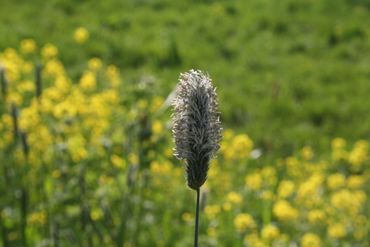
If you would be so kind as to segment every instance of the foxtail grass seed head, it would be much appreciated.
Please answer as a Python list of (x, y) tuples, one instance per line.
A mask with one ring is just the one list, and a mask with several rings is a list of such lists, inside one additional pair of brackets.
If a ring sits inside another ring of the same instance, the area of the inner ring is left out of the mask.
[(173, 105), (174, 109), (173, 118), (173, 130), (174, 141), (176, 146), (174, 155), (179, 159), (185, 161), (186, 167), (187, 184), (192, 189), (197, 190), (204, 184), (207, 178), (207, 174), (209, 167), (210, 161), (219, 148), (219, 143), (221, 139), (221, 129), (220, 115), (218, 111), (218, 104), (216, 92), (208, 75), (198, 70), (191, 70), (180, 75), (180, 76)]

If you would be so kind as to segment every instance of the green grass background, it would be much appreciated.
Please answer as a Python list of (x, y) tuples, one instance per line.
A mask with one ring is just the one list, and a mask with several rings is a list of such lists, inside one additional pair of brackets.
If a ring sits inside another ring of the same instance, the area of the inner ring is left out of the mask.
[[(179, 72), (194, 68), (205, 70), (210, 74), (218, 88), (222, 117), (226, 127), (231, 127), (248, 133), (259, 147), (266, 153), (282, 157), (307, 144), (322, 150), (327, 148), (331, 139), (338, 136), (351, 140), (370, 138), (370, 0), (232, 0), (219, 1), (205, 0), (127, 0), (123, 1), (107, 0), (49, 0), (0, 0), (0, 50), (16, 46), (23, 38), (34, 38), (40, 46), (50, 41), (60, 48), (60, 55), (72, 77), (78, 77), (87, 58), (100, 57), (106, 62), (118, 65), (126, 82), (136, 83), (144, 75), (153, 75), (161, 96), (166, 97), (176, 84)], [(90, 33), (90, 39), (86, 44), (78, 45), (73, 40), (73, 31), (80, 26), (86, 27)]]

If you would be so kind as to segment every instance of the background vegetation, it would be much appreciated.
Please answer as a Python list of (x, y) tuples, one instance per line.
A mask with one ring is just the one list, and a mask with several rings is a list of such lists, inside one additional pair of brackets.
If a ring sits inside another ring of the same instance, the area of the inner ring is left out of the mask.
[[(221, 153), (211, 170), (209, 182), (204, 190), (204, 213), (201, 230), (203, 246), (229, 246), (257, 245), (285, 246), (293, 242), (305, 246), (368, 246), (369, 216), (369, 171), (368, 142), (370, 135), (369, 97), (370, 85), (370, 1), (349, 0), (217, 1), (208, 0), (198, 1), (136, 1), (2, 0), (0, 11), (0, 60), (8, 87), (2, 94), (0, 106), (1, 215), (2, 245), (10, 246), (190, 246), (192, 234), (192, 206), (186, 203), (194, 197), (185, 187), (182, 166), (172, 158), (168, 104), (164, 102), (176, 84), (179, 72), (199, 68), (209, 73), (218, 89), (225, 139)], [(36, 69), (39, 63), (43, 70)]]

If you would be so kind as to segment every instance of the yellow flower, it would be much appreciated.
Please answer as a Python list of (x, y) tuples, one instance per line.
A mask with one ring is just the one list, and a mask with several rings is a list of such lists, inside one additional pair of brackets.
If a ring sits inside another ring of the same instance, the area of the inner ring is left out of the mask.
[(172, 167), (171, 163), (169, 162), (164, 162), (160, 163), (156, 161), (152, 161), (150, 165), (150, 169), (153, 174), (163, 175), (167, 175), (171, 173)]
[(253, 143), (249, 136), (245, 134), (241, 134), (236, 136), (232, 139), (230, 144), (225, 144), (225, 142), (222, 143), (221, 151), (222, 151), (224, 155), (227, 160), (231, 160), (236, 159), (249, 157), (250, 153), (251, 152), (253, 147)]
[(294, 191), (295, 187), (293, 182), (288, 180), (282, 180), (278, 188), (278, 196), (281, 198), (286, 198), (290, 196)]
[(222, 207), (224, 211), (230, 211), (232, 207), (232, 206), (230, 202), (226, 202), (222, 204), (224, 205)]
[(244, 213), (240, 213), (242, 214), (238, 214), (234, 219), (234, 225), (237, 230), (237, 231), (242, 232), (247, 230), (248, 229), (252, 229), (256, 227), (256, 224), (252, 216), (248, 214)]
[(239, 193), (233, 192), (229, 192), (226, 197), (228, 202), (235, 204), (240, 204), (242, 201), (242, 197)]
[(306, 146), (301, 150), (301, 154), (303, 158), (303, 159), (308, 160), (312, 159), (314, 153), (313, 152), (312, 148), (310, 146)]
[(308, 233), (304, 234), (301, 240), (301, 247), (318, 247), (322, 246), (322, 243), (320, 237), (315, 234), (311, 233)]
[(20, 45), (21, 52), (26, 54), (31, 53), (33, 53), (36, 49), (36, 42), (32, 39), (26, 39), (22, 40), (20, 44), (21, 46)]
[(89, 38), (89, 33), (87, 29), (83, 27), (81, 27), (77, 28), (74, 32), (74, 39), (76, 43), (82, 44), (86, 42)]
[(369, 157), (368, 158), (368, 153), (369, 145), (367, 141), (362, 140), (357, 142), (356, 143), (353, 149), (350, 153), (348, 159), (348, 160), (352, 165), (355, 170), (359, 168)]
[(187, 222), (191, 222), (193, 219), (192, 215), (188, 212), (186, 212), (182, 214), (182, 217), (183, 221)]
[(90, 71), (86, 71), (88, 72), (85, 72), (80, 80), (80, 86), (84, 89), (95, 89), (96, 87), (96, 83), (97, 83), (96, 79), (96, 75), (92, 72)]
[(342, 238), (346, 236), (346, 229), (344, 225), (339, 223), (335, 223), (337, 224), (330, 225), (328, 228), (328, 235), (332, 238)]
[(257, 191), (257, 190), (261, 189), (263, 181), (262, 182), (262, 178), (260, 174), (256, 172), (256, 173), (251, 174), (246, 176), (245, 179), (245, 183), (247, 188), (253, 191)]
[(207, 205), (204, 210), (205, 214), (209, 219), (213, 219), (214, 218), (220, 213), (221, 209), (219, 205)]
[(207, 231), (207, 234), (211, 237), (216, 237), (217, 235), (217, 231), (215, 227), (209, 227)]
[(152, 131), (154, 135), (161, 135), (163, 132), (164, 128), (162, 122), (158, 120), (154, 120), (152, 124)]
[(273, 195), (272, 191), (268, 190), (264, 191), (263, 191), (260, 196), (262, 198), (260, 199), (267, 200), (273, 200), (274, 198), (274, 193)]
[(275, 226), (270, 224), (268, 225), (263, 227), (262, 232), (261, 230), (261, 235), (263, 239), (270, 241), (275, 239), (279, 237), (280, 232), (278, 228)]
[(350, 191), (346, 189), (343, 189), (333, 194), (330, 199), (331, 204), (338, 209), (344, 210), (352, 214), (357, 214), (362, 208), (367, 199), (366, 193), (362, 191)]
[(91, 58), (88, 62), (88, 68), (91, 70), (95, 71), (99, 70), (102, 66), (102, 62), (101, 59), (97, 58)]
[(332, 149), (341, 149), (345, 148), (346, 145), (346, 141), (342, 138), (336, 137), (338, 138), (333, 139), (331, 143)]
[(112, 155), (111, 157), (111, 161), (114, 167), (115, 166), (117, 168), (123, 168), (127, 165), (126, 164), (125, 160), (120, 157), (117, 155)]
[(308, 212), (308, 216), (307, 217), (309, 222), (312, 223), (316, 223), (323, 222), (323, 221), (325, 218), (325, 212), (323, 210), (317, 209), (313, 209), (315, 210), (312, 210)]
[(345, 176), (339, 173), (334, 173), (336, 174), (333, 174), (328, 177), (327, 184), (329, 188), (329, 189), (333, 190), (338, 188), (344, 186), (346, 182), (346, 180)]
[(366, 181), (366, 180), (363, 176), (357, 175), (353, 175), (349, 177), (347, 181), (347, 186), (352, 189), (357, 189), (362, 187)]
[(96, 221), (101, 219), (102, 217), (103, 219), (104, 214), (102, 210), (99, 208), (93, 208), (91, 211), (90, 216), (93, 221)]
[(43, 211), (37, 211), (32, 213), (28, 216), (27, 221), (30, 225), (44, 225), (46, 222), (47, 216), (45, 212)]
[(260, 239), (257, 233), (252, 233), (245, 236), (244, 241), (246, 245), (246, 246), (261, 247), (267, 247), (268, 245), (263, 242), (264, 241)]
[(41, 53), (44, 58), (49, 59), (54, 57), (58, 55), (58, 48), (54, 45), (50, 43), (48, 43), (44, 45), (41, 50)]
[(298, 210), (291, 206), (288, 201), (284, 200), (280, 200), (276, 202), (273, 207), (273, 211), (276, 216), (279, 220), (285, 221), (294, 220), (298, 218)]

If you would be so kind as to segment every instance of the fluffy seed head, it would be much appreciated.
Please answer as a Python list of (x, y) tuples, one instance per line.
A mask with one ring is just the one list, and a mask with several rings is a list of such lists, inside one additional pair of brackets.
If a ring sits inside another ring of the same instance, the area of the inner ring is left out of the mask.
[(209, 164), (211, 159), (219, 148), (219, 143), (221, 139), (221, 126), (219, 113), (217, 107), (218, 107), (217, 96), (214, 88), (208, 75), (196, 70), (191, 70), (180, 75), (178, 86), (177, 86), (175, 99), (173, 103), (174, 110), (173, 119), (173, 135), (176, 146), (174, 155), (179, 159), (185, 161), (186, 167), (187, 182), (189, 187), (195, 190), (199, 189), (203, 185), (207, 178), (207, 173), (209, 168)]

